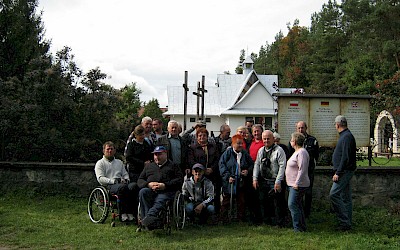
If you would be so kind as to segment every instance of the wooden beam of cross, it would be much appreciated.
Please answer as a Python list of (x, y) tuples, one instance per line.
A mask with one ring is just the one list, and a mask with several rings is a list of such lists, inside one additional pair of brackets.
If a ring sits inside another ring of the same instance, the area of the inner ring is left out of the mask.
[(200, 82), (198, 82), (197, 87), (197, 92), (192, 92), (194, 93), (192, 94), (197, 96), (197, 105), (196, 109), (197, 107), (196, 111), (197, 109), (196, 114), (196, 121), (200, 120), (199, 119), (199, 111), (200, 101), (200, 97), (202, 97), (202, 94), (200, 92)]
[(183, 131), (186, 131), (186, 127), (187, 111), (187, 93), (189, 90), (187, 83), (188, 83), (188, 71), (185, 71), (184, 78), (183, 89), (184, 87), (184, 116)]
[[(198, 92), (192, 92), (194, 93), (192, 94), (197, 96), (197, 108), (196, 119), (197, 121), (201, 120), (203, 121), (205, 120), (204, 115), (204, 96), (207, 91), (205, 88), (205, 76), (202, 76), (202, 83), (200, 88), (200, 82), (198, 82), (197, 91)], [(200, 117), (199, 111), (200, 107), (200, 97), (201, 99), (201, 119), (199, 119)]]
[(205, 88), (205, 77), (203, 74), (202, 79), (202, 87), (200, 89), (202, 99), (201, 110), (201, 119), (204, 123), (205, 120), (204, 113), (204, 106), (205, 102), (204, 101), (205, 93), (207, 93), (207, 90)]

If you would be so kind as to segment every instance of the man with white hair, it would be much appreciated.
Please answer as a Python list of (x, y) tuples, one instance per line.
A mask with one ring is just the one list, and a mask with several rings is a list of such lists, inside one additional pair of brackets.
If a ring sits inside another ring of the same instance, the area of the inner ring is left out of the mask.
[(257, 220), (263, 219), (266, 224), (277, 225), (282, 227), (285, 226), (285, 218), (287, 215), (287, 203), (285, 195), (286, 189), (285, 179), (284, 175), (287, 161), (285, 153), (283, 149), (275, 144), (274, 141), (273, 132), (269, 130), (265, 130), (262, 134), (262, 139), (265, 145), (259, 149), (254, 165), (253, 174), (253, 185), (254, 189), (259, 190), (259, 198), (260, 206), (258, 216), (262, 216)]
[(333, 168), (334, 174), (332, 178), (333, 183), (330, 192), (330, 199), (338, 220), (339, 221), (338, 230), (345, 231), (351, 230), (352, 222), (352, 213), (351, 180), (354, 174), (356, 167), (356, 142), (354, 137), (347, 126), (347, 119), (343, 116), (340, 115), (335, 118), (335, 127), (339, 134), (339, 138), (336, 145), (332, 158)]
[(144, 133), (145, 139), (150, 145), (154, 146), (154, 145), (156, 141), (156, 136), (152, 131), (152, 118), (151, 118), (147, 116), (145, 117), (143, 117), (141, 121), (141, 125), (143, 126), (145, 130)]
[(179, 134), (179, 123), (174, 120), (170, 120), (167, 127), (168, 133), (162, 136), (158, 139), (156, 144), (159, 146), (163, 146), (167, 149), (168, 157), (173, 163), (177, 165), (181, 168), (183, 172), (186, 168), (186, 156), (187, 148), (182, 138)]

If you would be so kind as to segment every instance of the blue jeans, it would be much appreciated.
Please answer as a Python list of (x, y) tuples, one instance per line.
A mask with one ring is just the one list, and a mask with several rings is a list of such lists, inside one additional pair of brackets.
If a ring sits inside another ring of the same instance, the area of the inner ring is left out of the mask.
[(334, 210), (336, 214), (339, 221), (340, 226), (347, 227), (351, 227), (352, 221), (352, 201), (351, 180), (354, 174), (354, 171), (345, 171), (345, 173), (339, 177), (338, 182), (333, 182), (330, 192), (330, 199)]
[(173, 200), (176, 192), (174, 191), (172, 192), (158, 193), (149, 188), (142, 188), (139, 192), (139, 198), (141, 209), (141, 218), (146, 218), (144, 217), (149, 216), (158, 217), (159, 213), (165, 206), (167, 201), (169, 200)]
[[(199, 214), (200, 223), (205, 223), (207, 219), (207, 216), (211, 216), (215, 214), (215, 209), (214, 205), (207, 205), (207, 207), (202, 209), (202, 211), (200, 215)], [(201, 203), (196, 203), (190, 202), (186, 204), (185, 209), (188, 217), (194, 220), (195, 213), (194, 210), (197, 205)]]
[(294, 231), (297, 232), (301, 232), (306, 231), (305, 214), (304, 215), (303, 202), (303, 197), (308, 188), (309, 187), (299, 187), (296, 191), (293, 187), (289, 186), (288, 206), (291, 213)]

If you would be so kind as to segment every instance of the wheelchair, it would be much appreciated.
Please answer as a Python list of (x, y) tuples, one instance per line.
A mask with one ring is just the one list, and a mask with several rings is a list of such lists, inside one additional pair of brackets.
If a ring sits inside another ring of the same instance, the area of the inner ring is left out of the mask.
[(91, 193), (89, 197), (88, 204), (88, 212), (90, 220), (94, 223), (104, 223), (108, 217), (110, 210), (112, 215), (112, 219), (111, 226), (115, 228), (115, 219), (118, 218), (121, 222), (120, 213), (120, 201), (117, 195), (111, 194), (107, 188), (103, 186), (99, 186), (94, 188)]
[[(158, 216), (161, 219), (163, 226), (158, 229), (165, 229), (167, 235), (170, 235), (173, 227), (177, 230), (183, 229), (185, 225), (186, 217), (185, 203), (183, 194), (179, 191), (177, 191), (173, 200), (167, 201), (165, 208), (161, 210)], [(138, 221), (138, 225), (137, 232), (141, 232), (144, 228), (142, 224), (141, 211), (141, 206), (139, 202), (138, 209), (138, 216), (137, 214)]]

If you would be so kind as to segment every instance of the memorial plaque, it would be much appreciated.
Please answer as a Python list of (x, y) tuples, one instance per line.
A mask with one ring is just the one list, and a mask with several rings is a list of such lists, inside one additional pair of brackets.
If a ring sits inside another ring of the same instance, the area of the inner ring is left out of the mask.
[(312, 135), (318, 139), (319, 145), (329, 146), (331, 147), (335, 145), (338, 137), (338, 133), (335, 129), (334, 122), (335, 117), (340, 113), (340, 100), (336, 98), (310, 98), (310, 120), (308, 124), (308, 133)]
[(281, 142), (285, 144), (289, 142), (291, 133), (296, 132), (295, 125), (298, 121), (302, 120), (306, 122), (308, 126), (308, 133), (316, 137), (320, 146), (327, 147), (333, 147), (336, 145), (339, 135), (335, 128), (334, 120), (337, 115), (342, 115), (346, 117), (348, 121), (348, 127), (353, 134), (357, 143), (357, 147), (365, 147), (370, 145), (370, 102), (371, 96), (341, 95), (316, 95), (304, 94), (300, 95), (294, 94), (276, 94), (278, 97), (278, 131), (281, 136)]
[(356, 140), (357, 147), (364, 146), (369, 146), (370, 140), (370, 105), (369, 100), (361, 99), (345, 99), (341, 101), (341, 114), (346, 117), (348, 125), (349, 130), (351, 131), (354, 136)]
[(285, 144), (289, 142), (291, 138), (291, 134), (296, 131), (296, 125), (297, 121), (302, 120), (308, 122), (309, 110), (309, 100), (302, 98), (285, 98), (285, 102), (279, 102), (278, 111), (278, 123), (279, 133), (281, 137), (281, 143)]

